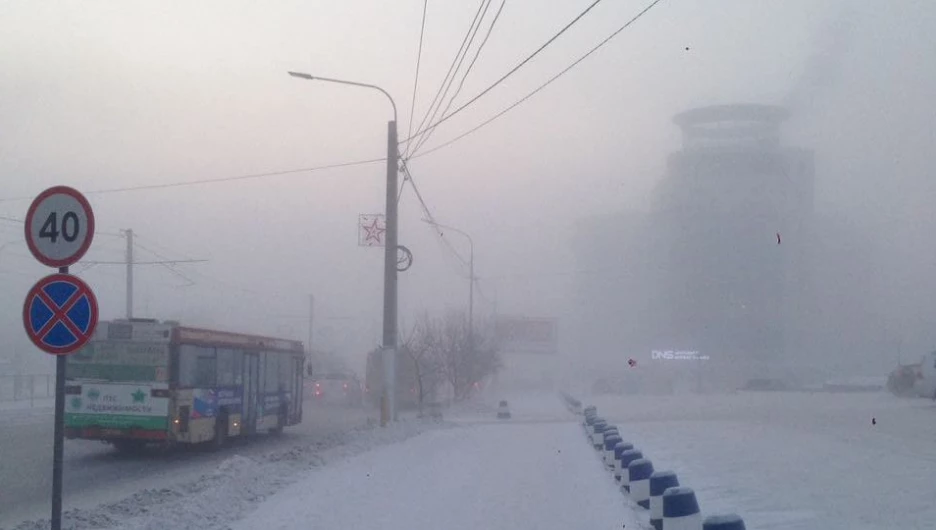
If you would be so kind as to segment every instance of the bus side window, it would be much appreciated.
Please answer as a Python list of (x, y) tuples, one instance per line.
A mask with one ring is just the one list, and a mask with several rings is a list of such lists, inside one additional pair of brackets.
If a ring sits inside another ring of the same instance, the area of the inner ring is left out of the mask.
[(293, 365), (292, 355), (278, 354), (279, 360), (279, 387), (288, 392), (293, 392), (291, 381), (294, 379), (291, 377)]
[(274, 393), (278, 391), (279, 385), (279, 374), (278, 359), (281, 355), (277, 353), (269, 352), (264, 354), (264, 372), (264, 393)]
[(243, 384), (243, 361), (244, 355), (242, 351), (238, 350), (233, 350), (233, 362), (234, 384), (239, 386)]
[(181, 345), (179, 355), (179, 384), (183, 387), (214, 387), (216, 380), (216, 364), (214, 348), (199, 347), (190, 345)]
[(234, 351), (230, 349), (217, 348), (217, 386), (231, 386), (235, 384), (235, 365), (234, 361), (235, 355)]

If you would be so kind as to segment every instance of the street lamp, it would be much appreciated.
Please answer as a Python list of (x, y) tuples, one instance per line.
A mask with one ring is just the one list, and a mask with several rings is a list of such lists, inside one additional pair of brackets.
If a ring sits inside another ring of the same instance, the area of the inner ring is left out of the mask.
[(473, 240), (469, 234), (454, 227), (438, 223), (432, 220), (423, 219), (423, 221), (434, 226), (455, 232), (467, 238), (469, 245), (469, 250), (470, 254), (469, 261), (469, 302), (468, 319), (469, 341), (470, 343), (473, 335), (473, 316), (474, 284), (475, 280), (474, 269), (474, 261)]
[(328, 82), (367, 88), (379, 91), (389, 100), (393, 109), (393, 120), (388, 122), (386, 181), (386, 201), (385, 220), (386, 224), (385, 241), (383, 318), (383, 335), (382, 346), (385, 401), (388, 409), (382, 412), (382, 423), (386, 424), (389, 419), (396, 417), (396, 363), (397, 331), (397, 258), (398, 236), (397, 208), (398, 156), (397, 109), (394, 100), (387, 91), (375, 85), (337, 79), (315, 76), (305, 73), (289, 71), (290, 76), (307, 80)]

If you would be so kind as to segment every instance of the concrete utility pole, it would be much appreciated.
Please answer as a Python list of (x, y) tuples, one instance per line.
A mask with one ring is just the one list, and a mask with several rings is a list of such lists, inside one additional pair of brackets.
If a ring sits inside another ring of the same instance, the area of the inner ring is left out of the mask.
[(127, 229), (124, 231), (126, 238), (126, 318), (129, 319), (133, 318), (133, 229)]
[(310, 304), (309, 309), (308, 335), (307, 350), (311, 356), (313, 349), (314, 314), (315, 300), (314, 295), (310, 294), (309, 299)]
[(384, 380), (384, 401), (387, 405), (381, 409), (381, 424), (385, 425), (391, 419), (396, 419), (396, 363), (397, 333), (397, 269), (398, 235), (397, 210), (398, 156), (397, 109), (394, 100), (387, 91), (375, 85), (337, 79), (314, 76), (310, 74), (290, 71), (288, 75), (302, 79), (329, 82), (372, 89), (381, 92), (390, 102), (393, 109), (393, 120), (388, 122), (387, 132), (386, 200), (385, 223), (386, 221), (384, 273), (383, 326), (382, 353)]

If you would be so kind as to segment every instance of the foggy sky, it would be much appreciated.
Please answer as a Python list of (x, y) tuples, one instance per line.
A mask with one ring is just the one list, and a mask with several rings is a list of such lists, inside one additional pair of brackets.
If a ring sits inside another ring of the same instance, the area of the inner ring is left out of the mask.
[[(836, 215), (858, 230), (873, 251), (884, 287), (876, 312), (887, 316), (881, 326), (913, 355), (936, 345), (932, 329), (933, 200), (933, 103), (936, 6), (928, 2), (666, 0), (611, 43), (533, 99), (463, 141), (410, 163), (419, 188), (438, 219), (470, 233), (475, 240), (479, 316), (497, 312), (546, 316), (567, 314), (576, 265), (570, 242), (577, 219), (624, 210), (645, 210), (652, 189), (679, 140), (671, 115), (693, 106), (734, 102), (795, 103), (796, 112), (784, 143), (815, 149), (817, 210)], [(398, 106), (401, 139), (407, 130), (422, 1), (248, 2), (34, 2), (23, 0), (0, 3), (0, 215), (22, 219), (30, 198), (49, 185), (66, 184), (87, 191), (299, 168), (384, 156), (390, 111), (384, 98), (370, 91), (288, 78), (287, 69), (377, 84), (392, 93)], [(309, 293), (316, 294), (318, 327), (325, 336), (347, 335), (351, 350), (367, 348), (379, 340), (383, 252), (356, 246), (356, 215), (383, 211), (384, 166), (377, 164), (256, 180), (122, 193), (89, 194), (102, 233), (134, 228), (140, 244), (168, 258), (201, 258), (210, 262), (177, 266), (181, 276), (159, 265), (137, 267), (135, 314), (304, 339)], [(486, 97), (439, 128), (427, 148), (459, 135), (539, 85), (643, 8), (644, 2), (606, 0), (549, 49)], [(415, 267), (400, 276), (401, 325), (421, 311), (465, 306), (468, 270), (450, 255), (424, 223), (414, 195), (407, 189), (400, 204), (400, 241), (415, 253)], [(496, 79), (590, 3), (585, 0), (510, 0), (458, 101), (464, 101)], [(20, 322), (21, 296), (46, 270), (29, 257), (18, 225), (0, 221), (0, 267), (0, 338), (15, 349), (27, 349)], [(416, 113), (420, 118), (440, 82), (478, 3), (430, 1)], [(121, 266), (97, 265), (79, 274), (96, 289), (104, 319), (122, 316), (124, 284)], [(99, 234), (86, 260), (122, 260), (123, 239)], [(468, 246), (458, 234), (445, 234), (466, 259)], [(158, 259), (140, 249), (138, 259)]]

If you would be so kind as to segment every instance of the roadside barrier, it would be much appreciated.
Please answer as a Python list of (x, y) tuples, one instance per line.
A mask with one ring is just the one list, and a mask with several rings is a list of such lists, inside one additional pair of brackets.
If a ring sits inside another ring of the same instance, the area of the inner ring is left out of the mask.
[(631, 462), (643, 458), (643, 453), (636, 449), (631, 449), (623, 452), (620, 459), (621, 473), (621, 484), (624, 491), (630, 494), (630, 487), (629, 466)]
[(599, 420), (598, 422), (594, 423), (592, 427), (594, 432), (592, 436), (592, 444), (596, 450), (600, 449), (603, 444), (603, 435), (604, 431), (609, 427), (605, 420)]
[(724, 515), (708, 516), (703, 522), (703, 530), (745, 530), (745, 525), (741, 517), (736, 514), (728, 514)]
[(650, 495), (650, 524), (657, 530), (662, 530), (663, 520), (663, 515), (662, 496), (667, 488), (679, 486), (679, 482), (676, 473), (672, 471), (655, 471), (651, 476), (649, 481)]
[(663, 493), (663, 530), (700, 530), (703, 525), (699, 508), (693, 488), (678, 486), (669, 488)]
[(642, 508), (649, 510), (651, 526), (656, 530), (745, 530), (743, 519), (736, 514), (710, 515), (703, 520), (694, 489), (681, 485), (674, 471), (654, 471), (653, 463), (629, 442), (624, 441), (617, 427), (598, 415), (596, 406), (582, 406), (582, 402), (563, 392), (563, 397), (568, 407), (583, 416), (582, 424), (588, 440), (598, 453), (605, 467), (610, 469), (614, 479), (621, 484), (621, 490)]
[(583, 428), (588, 434), (588, 427), (597, 419), (597, 415), (593, 414), (586, 414), (583, 416), (582, 423)]
[(649, 480), (654, 471), (652, 462), (647, 459), (638, 459), (631, 462), (628, 467), (630, 493), (632, 498), (637, 504), (645, 509), (649, 509)]
[(621, 479), (622, 472), (621, 459), (623, 452), (634, 448), (632, 443), (622, 441), (615, 445), (614, 452), (614, 467), (613, 471), (615, 480), (619, 482)]
[(603, 461), (608, 468), (614, 468), (615, 456), (614, 447), (623, 441), (619, 433), (613, 432), (609, 435), (606, 430), (604, 441)]

